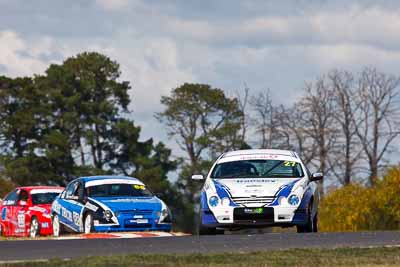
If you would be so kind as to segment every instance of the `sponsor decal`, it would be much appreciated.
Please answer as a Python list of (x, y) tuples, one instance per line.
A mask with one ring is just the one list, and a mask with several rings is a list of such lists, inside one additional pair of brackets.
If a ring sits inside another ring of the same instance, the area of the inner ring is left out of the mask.
[(19, 211), (17, 217), (17, 224), (19, 228), (25, 228), (25, 212), (23, 211)]
[(58, 214), (60, 214), (61, 206), (58, 202), (59, 201), (54, 201), (52, 205), (52, 209)]
[(85, 206), (86, 208), (95, 212), (98, 210), (98, 207), (88, 202), (85, 204)]
[(240, 159), (240, 160), (244, 160), (259, 159), (277, 159), (278, 157), (278, 155), (270, 154), (264, 154), (262, 155), (245, 156), (241, 156)]
[(80, 226), (80, 216), (77, 212), (73, 212), (73, 220), (75, 225)]
[(268, 179), (259, 178), (255, 179), (237, 179), (236, 182), (237, 183), (243, 184), (248, 183), (274, 183), (278, 182), (274, 179)]
[(3, 205), (7, 206), (8, 205), (14, 205), (15, 203), (15, 201), (13, 200), (7, 200), (3, 202)]
[(61, 207), (61, 216), (72, 222), (73, 220), (72, 216), (72, 212), (63, 207)]
[(256, 209), (245, 208), (244, 211), (244, 213), (251, 214), (262, 214), (263, 212), (263, 208), (254, 208)]
[(134, 184), (133, 187), (134, 189), (139, 190), (145, 190), (145, 186), (143, 185)]
[(143, 183), (136, 179), (132, 178), (130, 179), (102, 179), (94, 180), (86, 182), (85, 186), (86, 188), (89, 187), (98, 185), (111, 184), (131, 184), (144, 185)]
[(45, 223), (41, 223), (41, 228), (49, 228), (49, 223), (47, 222), (43, 222)]
[(257, 189), (253, 190), (244, 190), (245, 193), (250, 194), (260, 194), (264, 193), (264, 190), (260, 190)]

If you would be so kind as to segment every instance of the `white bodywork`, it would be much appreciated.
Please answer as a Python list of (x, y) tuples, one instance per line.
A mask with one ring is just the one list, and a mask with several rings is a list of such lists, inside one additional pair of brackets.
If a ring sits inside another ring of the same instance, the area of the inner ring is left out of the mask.
[[(291, 190), (290, 195), (296, 194), (300, 199), (299, 204), (295, 206), (288, 204), (286, 197), (279, 200), (280, 205), (274, 206), (274, 219), (275, 223), (287, 223), (292, 222), (293, 217), (296, 210), (301, 203), (301, 199), (308, 184), (309, 178), (304, 164), (295, 152), (280, 150), (243, 150), (225, 153), (214, 164), (207, 176), (204, 187), (208, 203), (212, 196), (219, 196), (215, 186), (215, 182), (219, 183), (226, 188), (230, 195), (229, 198), (220, 199), (219, 205), (215, 207), (208, 205), (219, 224), (230, 224), (234, 223), (233, 218), (233, 212), (236, 207), (261, 207), (270, 205), (279, 191), (286, 185), (295, 182)], [(303, 170), (304, 176), (296, 178), (271, 178), (267, 177), (257, 178), (240, 178), (218, 179), (212, 179), (211, 176), (212, 171), (217, 164), (227, 162), (245, 160), (258, 160), (256, 159), (279, 160), (295, 162), (300, 164)], [(229, 204), (231, 200), (239, 206), (233, 206)]]

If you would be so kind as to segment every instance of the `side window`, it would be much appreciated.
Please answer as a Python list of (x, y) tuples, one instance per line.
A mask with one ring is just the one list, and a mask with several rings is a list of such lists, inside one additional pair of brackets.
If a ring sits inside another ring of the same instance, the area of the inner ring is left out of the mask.
[(78, 181), (72, 183), (67, 187), (65, 197), (66, 199), (71, 198), (73, 197), (77, 188), (78, 183), (79, 185)]
[(9, 206), (11, 205), (15, 205), (17, 200), (18, 196), (17, 190), (15, 190), (11, 192), (4, 200), (3, 205)]
[(80, 183), (78, 183), (77, 186), (76, 191), (75, 189), (74, 196), (77, 197), (79, 198), (77, 199), (82, 199), (84, 195), (84, 188), (82, 184)]
[(29, 196), (27, 191), (23, 190), (21, 190), (18, 197), (18, 201), (23, 201), (27, 202), (28, 200), (28, 196)]

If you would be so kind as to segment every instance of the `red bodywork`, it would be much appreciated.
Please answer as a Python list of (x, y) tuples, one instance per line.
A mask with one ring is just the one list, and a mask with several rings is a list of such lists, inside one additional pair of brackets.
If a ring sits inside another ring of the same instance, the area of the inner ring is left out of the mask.
[[(6, 196), (0, 204), (0, 229), (3, 236), (17, 236), (24, 237), (29, 236), (29, 233), (32, 219), (36, 217), (39, 223), (40, 235), (50, 235), (53, 233), (52, 226), (52, 221), (50, 215), (50, 211), (52, 202), (46, 201), (47, 197), (54, 196), (54, 194), (63, 192), (64, 187), (35, 186), (29, 187), (19, 187), (15, 189)], [(48, 203), (39, 203), (42, 201), (46, 202)]]

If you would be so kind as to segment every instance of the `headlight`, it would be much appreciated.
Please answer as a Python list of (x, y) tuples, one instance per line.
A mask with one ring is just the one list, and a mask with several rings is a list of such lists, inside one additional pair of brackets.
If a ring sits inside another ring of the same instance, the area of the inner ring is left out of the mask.
[(106, 212), (105, 210), (103, 214), (105, 218), (107, 221), (110, 221), (113, 216), (111, 211), (110, 210), (106, 210)]
[(212, 207), (214, 207), (218, 206), (219, 202), (219, 198), (217, 196), (214, 196), (210, 197), (209, 201), (209, 205)]
[(166, 216), (168, 215), (168, 210), (167, 209), (163, 209), (161, 213), (161, 215), (165, 217)]
[(299, 204), (300, 200), (298, 196), (296, 195), (291, 195), (288, 199), (288, 203), (293, 206), (295, 206)]
[(170, 223), (171, 221), (171, 213), (169, 209), (167, 208), (166, 208), (161, 211), (162, 212), (158, 211), (156, 214), (156, 216), (159, 216), (159, 222), (162, 223), (160, 222), (166, 223)]

